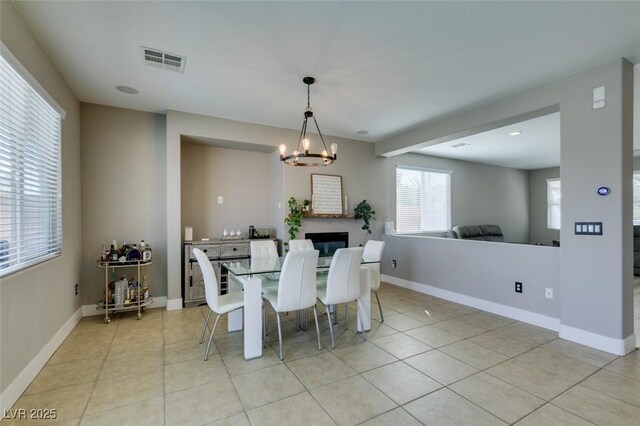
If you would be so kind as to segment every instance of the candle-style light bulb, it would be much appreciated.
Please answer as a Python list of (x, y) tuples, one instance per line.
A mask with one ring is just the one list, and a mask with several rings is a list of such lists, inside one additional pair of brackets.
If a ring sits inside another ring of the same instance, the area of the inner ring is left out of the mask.
[(311, 141), (307, 138), (306, 138), (302, 141), (305, 152), (309, 150), (310, 142)]
[(280, 156), (284, 156), (286, 152), (286, 146), (285, 144), (281, 144), (279, 147)]
[(327, 151), (325, 150), (324, 149), (321, 153), (321, 154), (323, 157), (327, 157), (328, 155)]
[(299, 153), (297, 150), (293, 152), (293, 154), (296, 158), (299, 154)]
[(335, 160), (336, 158), (337, 160), (337, 153), (338, 147), (336, 143), (332, 143), (330, 147), (332, 154)]

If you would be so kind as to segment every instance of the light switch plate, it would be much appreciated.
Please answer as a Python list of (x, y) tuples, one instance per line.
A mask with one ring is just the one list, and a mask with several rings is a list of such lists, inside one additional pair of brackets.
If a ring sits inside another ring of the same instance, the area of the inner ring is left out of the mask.
[(223, 196), (218, 196), (217, 199), (217, 203), (221, 205), (222, 205), (224, 201), (223, 200)]

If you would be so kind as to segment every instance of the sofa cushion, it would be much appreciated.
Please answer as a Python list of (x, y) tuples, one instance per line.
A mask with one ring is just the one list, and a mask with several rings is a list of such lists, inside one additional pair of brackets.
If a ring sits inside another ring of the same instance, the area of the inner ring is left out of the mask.
[(504, 236), (499, 225), (469, 225), (467, 226), (457, 226), (453, 228), (453, 233), (460, 239), (467, 239), (484, 241), (505, 242)]

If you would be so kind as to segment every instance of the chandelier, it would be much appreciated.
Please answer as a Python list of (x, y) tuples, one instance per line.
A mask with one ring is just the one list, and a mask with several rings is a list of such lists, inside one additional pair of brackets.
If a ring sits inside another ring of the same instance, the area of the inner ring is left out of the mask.
[[(296, 150), (287, 155), (286, 150), (287, 146), (283, 144), (279, 146), (280, 160), (289, 165), (294, 166), (326, 166), (332, 164), (337, 158), (337, 144), (334, 143), (330, 145), (331, 155), (328, 151), (323, 137), (310, 106), (310, 85), (315, 83), (314, 77), (303, 77), (303, 83), (307, 85), (307, 107), (304, 113), (304, 119)], [(310, 140), (306, 137), (308, 118), (312, 118), (316, 128), (324, 149), (319, 153), (314, 153), (310, 152)]]

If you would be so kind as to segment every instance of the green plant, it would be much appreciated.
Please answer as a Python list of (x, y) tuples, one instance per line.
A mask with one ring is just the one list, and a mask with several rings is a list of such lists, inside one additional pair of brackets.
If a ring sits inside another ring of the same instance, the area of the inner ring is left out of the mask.
[[(295, 239), (299, 231), (302, 224), (302, 220), (304, 216), (304, 210), (302, 206), (298, 205), (297, 200), (292, 196), (288, 201), (289, 212), (288, 216), (283, 220), (288, 227), (289, 240)], [(289, 243), (285, 241), (284, 245), (287, 252), (289, 249)]]
[(372, 233), (371, 228), (371, 221), (377, 220), (375, 216), (376, 212), (372, 209), (371, 205), (366, 200), (362, 200), (354, 209), (355, 216), (355, 220), (363, 219), (363, 224), (361, 228), (366, 231), (365, 238), (363, 244), (366, 242), (367, 237)]

